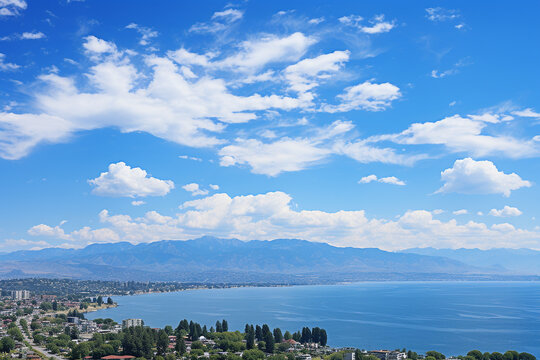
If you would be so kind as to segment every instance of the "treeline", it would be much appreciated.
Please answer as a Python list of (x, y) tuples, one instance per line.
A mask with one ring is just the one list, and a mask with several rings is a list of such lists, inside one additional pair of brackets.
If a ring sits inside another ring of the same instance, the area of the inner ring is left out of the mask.
[[(529, 353), (510, 350), (505, 352), (504, 354), (499, 352), (482, 352), (478, 350), (471, 350), (465, 355), (456, 356), (458, 359), (463, 360), (536, 360), (535, 356)], [(425, 352), (424, 360), (442, 360), (446, 359), (446, 355), (434, 350)], [(358, 349), (357, 348), (355, 358), (358, 360), (380, 360), (376, 356), (365, 353)], [(416, 352), (404, 349), (397, 349), (394, 351), (402, 352), (407, 354), (407, 359), (416, 360), (420, 358)], [(332, 359), (335, 360), (341, 360), (339, 359)]]
[[(327, 334), (325, 330), (317, 327), (311, 329), (306, 327), (294, 333), (287, 331), (284, 334), (280, 328), (271, 329), (267, 324), (259, 325), (246, 324), (244, 334), (239, 331), (230, 332), (227, 320), (217, 321), (215, 326), (208, 327), (195, 322), (185, 319), (180, 321), (176, 329), (169, 325), (162, 329), (157, 330), (146, 327), (131, 327), (124, 329), (119, 334), (94, 334), (91, 341), (71, 345), (71, 359), (81, 359), (87, 356), (97, 359), (109, 355), (132, 355), (139, 358), (151, 359), (155, 354), (165, 359), (174, 352), (182, 357), (187, 351), (186, 339), (191, 340), (191, 358), (195, 359), (207, 352), (230, 352), (230, 360), (237, 360), (233, 353), (245, 352), (244, 360), (251, 360), (265, 353), (285, 352), (292, 345), (285, 340), (293, 340), (303, 343), (317, 343), (325, 347), (327, 340)], [(215, 342), (215, 348), (204, 345), (199, 339), (202, 336)], [(174, 349), (169, 349), (169, 338), (172, 334), (177, 337)], [(62, 340), (67, 339), (66, 334), (58, 337)]]

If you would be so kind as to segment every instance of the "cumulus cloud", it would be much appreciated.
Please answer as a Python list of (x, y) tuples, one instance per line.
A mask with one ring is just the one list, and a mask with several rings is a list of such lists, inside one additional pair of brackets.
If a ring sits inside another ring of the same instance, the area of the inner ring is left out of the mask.
[(181, 187), (185, 190), (191, 193), (192, 197), (193, 196), (205, 195), (209, 193), (209, 192), (210, 191), (201, 189), (199, 184), (195, 183), (191, 183), (183, 186)]
[(337, 96), (342, 102), (338, 105), (325, 105), (321, 110), (332, 113), (339, 112), (344, 112), (361, 109), (371, 111), (380, 111), (385, 109), (391, 105), (391, 102), (401, 97), (400, 89), (396, 86), (390, 83), (382, 83), (378, 84), (368, 81), (351, 87), (346, 88), (344, 93)]
[[(0, 157), (15, 159), (25, 156), (39, 143), (64, 141), (76, 132), (112, 126), (124, 132), (144, 131), (158, 137), (184, 145), (196, 147), (207, 147), (219, 144), (223, 141), (208, 133), (220, 133), (227, 123), (242, 123), (257, 118), (256, 112), (271, 109), (291, 110), (300, 107), (299, 99), (274, 95), (262, 96), (256, 93), (248, 96), (238, 96), (231, 94), (224, 81), (208, 76), (194, 80), (186, 78), (170, 59), (153, 56), (144, 57), (147, 73), (142, 72), (132, 64), (114, 44), (89, 35), (83, 45), (88, 56), (97, 63), (86, 73), (89, 84), (82, 86), (85, 90), (79, 90), (73, 78), (52, 73), (40, 76), (39, 80), (45, 89), (35, 94), (36, 114), (0, 113)], [(137, 80), (146, 78), (145, 86), (138, 86)], [(12, 64), (3, 68), (16, 68)]]
[(316, 42), (315, 38), (307, 36), (300, 32), (296, 32), (288, 36), (282, 37), (278, 37), (274, 35), (266, 35), (250, 40), (245, 41), (240, 44), (238, 52), (222, 60), (214, 62), (211, 66), (249, 73), (252, 73), (259, 70), (264, 66), (271, 63), (279, 63), (297, 61), (305, 54), (308, 48)]
[(21, 11), (26, 9), (27, 8), (27, 4), (25, 0), (0, 0), (0, 16), (14, 16), (19, 15)]
[(86, 37), (83, 46), (85, 50), (89, 53), (100, 54), (104, 54), (108, 53), (112, 54), (117, 53), (117, 48), (115, 44), (111, 42), (98, 38), (92, 35)]
[(286, 80), (289, 84), (290, 89), (301, 94), (303, 99), (307, 101), (312, 101), (314, 96), (308, 92), (318, 86), (321, 81), (330, 77), (334, 73), (340, 70), (344, 63), (349, 60), (350, 51), (335, 51), (335, 52), (318, 56), (314, 58), (304, 59), (297, 63), (289, 66), (284, 71), (284, 75)]
[(474, 156), (501, 155), (513, 158), (519, 158), (537, 156), (540, 152), (538, 145), (533, 139), (521, 139), (491, 131), (488, 135), (486, 130), (493, 125), (504, 123), (512, 119), (507, 115), (487, 112), (479, 115), (470, 115), (464, 116), (454, 115), (435, 122), (414, 123), (401, 133), (395, 134), (374, 136), (369, 138), (368, 142), (391, 141), (399, 144), (416, 145), (426, 144), (443, 145), (453, 152), (467, 152)]
[(384, 20), (385, 16), (381, 14), (373, 17), (373, 19), (369, 20), (369, 25), (363, 25), (363, 17), (355, 15), (344, 16), (338, 19), (344, 25), (353, 27), (357, 29), (361, 32), (368, 34), (376, 34), (389, 32), (391, 30), (395, 27), (395, 21), (389, 22)]
[(457, 210), (452, 213), (455, 215), (464, 215), (468, 214), (468, 210), (464, 209), (459, 209), (461, 210)]
[(140, 206), (145, 204), (145, 201), (139, 200), (135, 200), (130, 203), (134, 206)]
[(361, 178), (358, 183), (366, 184), (372, 182), (377, 182), (396, 185), (403, 186), (407, 184), (403, 181), (394, 176), (378, 178), (376, 175), (372, 174)]
[(354, 128), (353, 123), (346, 121), (336, 121), (327, 127), (318, 129), (316, 133), (310, 136), (293, 138), (283, 137), (271, 142), (265, 142), (255, 139), (237, 138), (233, 144), (226, 146), (219, 150), (220, 166), (227, 166), (250, 165), (252, 173), (276, 176), (284, 172), (299, 171), (322, 162), (332, 155), (344, 155), (362, 163), (379, 162), (406, 165), (410, 165), (424, 156), (398, 154), (391, 148), (379, 148), (365, 144), (360, 141), (354, 142), (345, 141), (343, 137)]
[(466, 159), (456, 160), (452, 168), (444, 170), (441, 174), (441, 179), (445, 184), (435, 193), (448, 193), (453, 192), (467, 194), (502, 194), (506, 197), (510, 196), (511, 191), (526, 187), (532, 186), (531, 182), (524, 180), (518, 175), (514, 173), (508, 174), (498, 170), (496, 166), (490, 161), (476, 161), (470, 158), (464, 158)]
[(147, 172), (140, 168), (132, 168), (123, 162), (119, 162), (110, 164), (107, 172), (101, 173), (99, 177), (87, 181), (94, 187), (92, 193), (103, 196), (122, 197), (132, 197), (163, 196), (170, 192), (174, 187), (174, 183), (170, 180), (162, 180), (148, 176)]
[(225, 166), (242, 165), (246, 164), (250, 166), (253, 173), (275, 176), (283, 172), (299, 171), (317, 163), (326, 158), (331, 154), (331, 150), (319, 147), (318, 142), (305, 138), (299, 139), (283, 138), (271, 143), (264, 143), (255, 139), (242, 139), (238, 138), (234, 144), (223, 147), (219, 152), (221, 166)]
[(86, 227), (67, 234), (73, 244), (83, 244), (115, 238), (108, 241), (129, 241), (135, 243), (167, 239), (188, 239), (204, 235), (238, 238), (244, 240), (286, 238), (299, 238), (315, 241), (327, 242), (338, 246), (377, 247), (389, 250), (430, 246), (441, 248), (477, 247), (481, 248), (502, 247), (539, 247), (539, 236), (537, 232), (518, 229), (510, 224), (497, 224), (489, 227), (485, 224), (471, 221), (461, 224), (454, 219), (445, 222), (435, 219), (430, 211), (422, 210), (409, 210), (392, 220), (371, 218), (362, 210), (329, 212), (318, 210), (298, 210), (289, 194), (277, 191), (254, 195), (232, 196), (222, 193), (185, 202), (179, 206), (179, 213), (173, 216), (161, 214), (155, 211), (149, 211), (144, 216), (136, 218), (124, 214), (112, 215), (105, 209), (98, 215), (103, 228), (93, 229)]
[(522, 215), (522, 210), (521, 212), (518, 208), (505, 205), (502, 209), (498, 210), (499, 209), (491, 209), (489, 213), (489, 215), (497, 217), (507, 217), (518, 216)]

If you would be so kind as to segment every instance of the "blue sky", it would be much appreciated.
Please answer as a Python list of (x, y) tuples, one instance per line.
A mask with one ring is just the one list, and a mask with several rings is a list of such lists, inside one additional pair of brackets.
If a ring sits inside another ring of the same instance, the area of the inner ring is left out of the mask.
[(79, 247), (98, 242), (127, 241), (135, 243), (169, 239), (188, 239), (206, 235), (252, 239), (299, 238), (342, 246), (375, 247), (391, 250), (429, 246), (444, 248), (540, 247), (538, 196), (540, 141), (539, 67), (540, 50), (533, 40), (540, 36), (536, 17), (540, 4), (532, 1), (518, 5), (497, 0), (488, 7), (479, 2), (395, 1), (290, 2), (56, 1), (0, 0), (0, 252), (53, 246)]

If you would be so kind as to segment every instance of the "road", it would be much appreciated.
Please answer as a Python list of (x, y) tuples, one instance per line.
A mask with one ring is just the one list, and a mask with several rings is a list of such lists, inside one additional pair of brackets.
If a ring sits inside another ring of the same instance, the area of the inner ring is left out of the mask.
[[(35, 351), (39, 352), (44, 355), (49, 359), (51, 358), (55, 360), (66, 360), (66, 359), (62, 357), (55, 354), (50, 353), (47, 349), (38, 345), (34, 344), (33, 339), (29, 338), (22, 328), (20, 324), (20, 318), (18, 318), (17, 321), (17, 325), (21, 331), (25, 340), (30, 344)], [(26, 316), (28, 317), (23, 317), (27, 322), (29, 326), (33, 318), (30, 316)]]

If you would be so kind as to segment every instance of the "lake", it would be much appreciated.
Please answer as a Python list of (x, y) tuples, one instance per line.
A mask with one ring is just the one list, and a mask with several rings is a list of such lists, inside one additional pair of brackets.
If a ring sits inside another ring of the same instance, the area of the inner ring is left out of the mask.
[(449, 356), (463, 354), (472, 349), (503, 352), (510, 349), (540, 355), (540, 283), (528, 282), (368, 282), (343, 285), (299, 286), (293, 287), (213, 289), (114, 297), (119, 307), (86, 314), (89, 319), (110, 317), (118, 322), (127, 318), (142, 318), (150, 327), (177, 326), (181, 319), (186, 318), (210, 327), (219, 319), (227, 319), (230, 329), (243, 331), (245, 324), (267, 324), (272, 328), (276, 327), (293, 332), (305, 326), (318, 326), (327, 330), (329, 345), (337, 347), (350, 346), (366, 349), (388, 349), (405, 348), (422, 353), (429, 350), (437, 350)]

